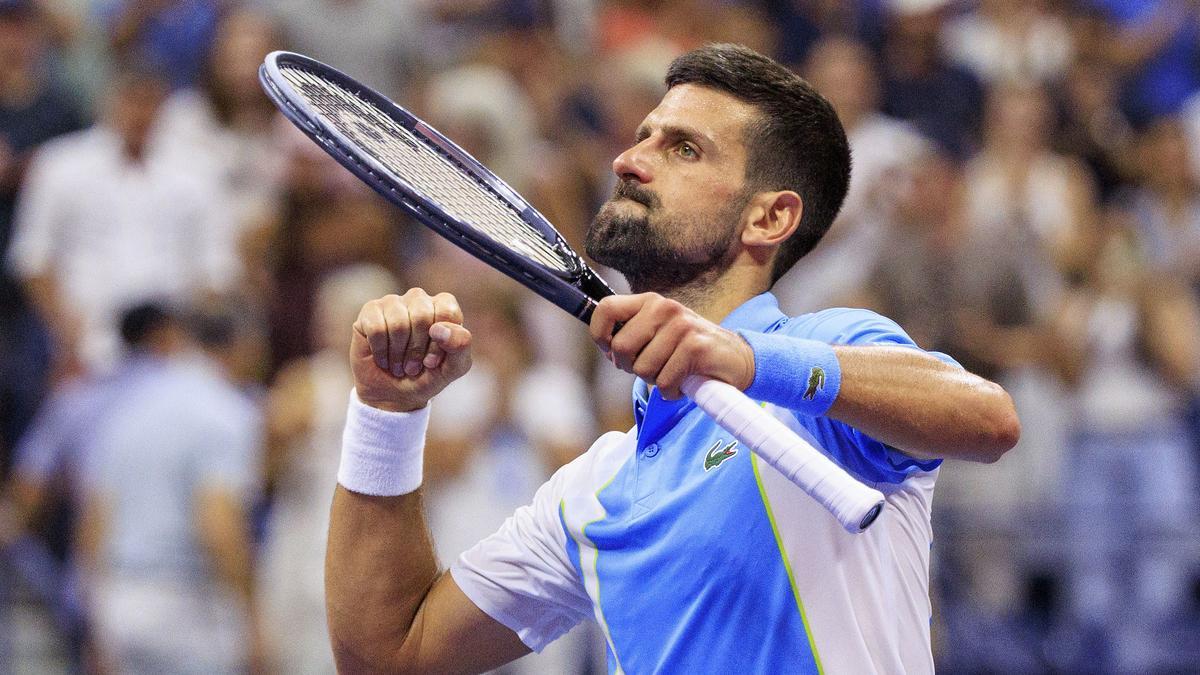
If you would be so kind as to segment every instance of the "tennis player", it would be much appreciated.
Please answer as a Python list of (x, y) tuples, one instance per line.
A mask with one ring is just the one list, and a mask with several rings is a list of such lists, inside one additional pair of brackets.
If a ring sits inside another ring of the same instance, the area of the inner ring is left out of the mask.
[[(637, 130), (636, 143), (613, 161), (618, 187), (588, 229), (587, 253), (626, 275), (635, 294), (604, 299), (593, 316), (591, 336), (617, 366), (636, 374), (634, 429), (606, 434), (540, 488), (530, 503), (441, 574), (423, 521), (420, 486), (422, 446), (430, 399), (469, 368), (471, 338), (454, 297), (415, 289), (367, 303), (354, 325), (351, 358), (355, 381), (332, 512), (326, 573), (330, 631), (338, 664), (346, 672), (467, 672), (491, 669), (547, 644), (584, 619), (595, 619), (607, 640), (609, 671), (621, 673), (932, 673), (928, 579), (931, 496), (942, 457), (992, 462), (1016, 442), (1020, 427), (1009, 397), (1000, 387), (962, 370), (949, 356), (922, 351), (894, 322), (869, 311), (837, 308), (789, 319), (768, 290), (783, 273), (818, 242), (836, 215), (847, 189), (851, 158), (843, 130), (831, 106), (803, 80), (764, 56), (741, 47), (715, 44), (681, 56), (668, 69), (668, 92)], [(885, 492), (887, 509), (865, 534), (849, 534), (823, 508), (748, 451), (680, 395), (681, 380), (692, 372), (736, 385), (857, 477)]]

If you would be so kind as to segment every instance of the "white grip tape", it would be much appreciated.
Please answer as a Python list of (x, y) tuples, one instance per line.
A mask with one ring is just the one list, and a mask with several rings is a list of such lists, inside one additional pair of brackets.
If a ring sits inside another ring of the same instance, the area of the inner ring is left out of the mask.
[(831, 460), (755, 403), (742, 392), (726, 383), (693, 375), (684, 380), (681, 389), (702, 410), (740, 442), (812, 497), (825, 508), (851, 533), (860, 533), (873, 522), (883, 507), (884, 497), (882, 493), (856, 480)]

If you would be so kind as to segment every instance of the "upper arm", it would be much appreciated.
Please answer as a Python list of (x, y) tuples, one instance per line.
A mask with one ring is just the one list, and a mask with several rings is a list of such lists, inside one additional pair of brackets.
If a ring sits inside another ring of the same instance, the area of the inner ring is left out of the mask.
[(69, 202), (68, 195), (62, 193), (59, 186), (64, 184), (64, 178), (55, 172), (56, 165), (51, 154), (43, 152), (34, 154), (22, 185), (14, 221), (14, 231), (8, 254), (8, 264), (16, 275), (22, 278), (38, 277), (47, 274), (52, 266), (64, 207)]
[(472, 602), (457, 584), (451, 574), (443, 573), (437, 579), (418, 611), (401, 651), (399, 669), (403, 672), (430, 673), (473, 673), (491, 670), (527, 654), (531, 651), (512, 630), (491, 617)]

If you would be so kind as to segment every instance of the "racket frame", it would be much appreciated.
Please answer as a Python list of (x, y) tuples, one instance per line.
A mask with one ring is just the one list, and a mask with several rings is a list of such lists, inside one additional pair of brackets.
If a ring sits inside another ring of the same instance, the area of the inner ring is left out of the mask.
[[(382, 196), (456, 245), (587, 323), (597, 302), (613, 293), (608, 284), (586, 265), (545, 218), (506, 183), (459, 146), (428, 124), (400, 106), (341, 72), (316, 60), (292, 52), (276, 51), (268, 55), (259, 70), (259, 78), (264, 90), (284, 115), (344, 167)], [(432, 148), (508, 206), (555, 250), (568, 270), (556, 270), (523, 255), (452, 215), (403, 177), (388, 169), (369, 153), (349, 150), (359, 145), (322, 117), (283, 75), (282, 68), (297, 68), (324, 79), (365, 101), (415, 136), (428, 141)]]

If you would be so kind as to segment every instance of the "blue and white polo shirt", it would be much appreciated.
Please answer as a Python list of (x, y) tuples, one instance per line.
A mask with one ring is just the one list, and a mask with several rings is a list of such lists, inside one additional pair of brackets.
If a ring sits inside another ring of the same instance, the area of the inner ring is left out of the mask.
[[(558, 471), (500, 530), (463, 554), (450, 569), (454, 579), (472, 601), (537, 651), (587, 617), (596, 620), (606, 637), (610, 673), (786, 672), (791, 673), (932, 673), (928, 571), (931, 542), (930, 504), (939, 461), (915, 461), (835, 419), (799, 416), (769, 404), (764, 407), (861, 480), (882, 490), (888, 503), (883, 515), (865, 534), (849, 534), (813, 500), (740, 445), (688, 400), (668, 401), (639, 381), (635, 389), (635, 428), (603, 435), (583, 455)], [(850, 345), (917, 346), (894, 322), (867, 310), (833, 309), (788, 319), (769, 292), (749, 300), (723, 320), (722, 326)]]

